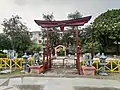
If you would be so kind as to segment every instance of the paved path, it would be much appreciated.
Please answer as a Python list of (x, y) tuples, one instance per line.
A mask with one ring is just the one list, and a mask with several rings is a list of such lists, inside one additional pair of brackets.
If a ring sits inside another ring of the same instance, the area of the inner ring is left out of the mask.
[(9, 79), (0, 79), (0, 86), (7, 86), (9, 82)]
[[(42, 77), (26, 77), (22, 78), (11, 78), (9, 81), (9, 82), (8, 86), (2, 86), (1, 85), (0, 90), (98, 90), (99, 87), (99, 90), (120, 90), (120, 83), (119, 81), (113, 80), (107, 80), (101, 79), (103, 80), (98, 79), (82, 78), (58, 78)], [(8, 79), (6, 79), (0, 79), (0, 81), (4, 81)], [(113, 89), (115, 88), (119, 88), (119, 89)]]

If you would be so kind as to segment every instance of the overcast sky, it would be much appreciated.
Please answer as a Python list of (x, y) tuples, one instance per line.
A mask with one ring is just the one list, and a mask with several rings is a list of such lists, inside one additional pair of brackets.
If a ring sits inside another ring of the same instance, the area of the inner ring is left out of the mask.
[[(76, 10), (80, 12), (84, 16), (92, 15), (92, 18), (90, 22), (92, 22), (95, 18), (96, 17), (102, 13), (108, 10), (109, 9), (119, 9), (120, 7), (120, 0), (0, 0), (0, 22), (1, 24), (4, 19), (5, 18), (9, 18), (13, 15), (20, 15), (27, 24), (28, 28), (31, 28), (31, 31), (37, 31), (41, 29), (34, 23), (34, 19), (42, 19), (42, 14), (45, 13), (43, 14), (49, 13), (53, 13), (55, 17), (56, 20), (62, 20), (67, 19), (67, 15), (70, 13), (75, 12)], [(2, 32), (2, 26), (0, 26), (0, 32)]]

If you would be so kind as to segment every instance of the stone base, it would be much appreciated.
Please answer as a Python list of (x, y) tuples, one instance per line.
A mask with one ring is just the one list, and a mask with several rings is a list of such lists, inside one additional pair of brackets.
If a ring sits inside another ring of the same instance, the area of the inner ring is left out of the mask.
[(109, 74), (105, 73), (100, 72), (99, 75), (105, 76), (109, 76), (107, 75)]
[(90, 67), (86, 66), (82, 66), (82, 74), (85, 75), (95, 75), (95, 67), (93, 66)]
[(30, 74), (41, 74), (39, 73), (43, 72), (43, 66), (42, 65), (40, 66), (30, 66)]

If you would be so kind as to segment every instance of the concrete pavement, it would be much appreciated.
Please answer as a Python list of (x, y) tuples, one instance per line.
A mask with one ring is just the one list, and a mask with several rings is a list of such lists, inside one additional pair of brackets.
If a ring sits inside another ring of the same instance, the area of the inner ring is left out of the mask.
[[(59, 78), (43, 77), (24, 77), (22, 78), (11, 78), (9, 81), (8, 86), (2, 86), (1, 85), (0, 90), (120, 90), (120, 82), (115, 80), (111, 80), (99, 79), (83, 78)], [(0, 81), (4, 81), (2, 78)], [(5, 89), (6, 88), (8, 89)]]

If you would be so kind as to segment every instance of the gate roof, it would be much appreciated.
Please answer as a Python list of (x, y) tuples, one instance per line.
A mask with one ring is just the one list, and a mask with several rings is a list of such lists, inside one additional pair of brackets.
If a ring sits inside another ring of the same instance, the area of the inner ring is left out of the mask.
[(83, 17), (81, 18), (68, 20), (56, 21), (52, 21), (38, 20), (34, 20), (36, 24), (37, 24), (43, 28), (48, 28), (55, 27), (68, 26), (82, 26), (86, 23), (91, 19), (91, 16), (86, 16), (88, 17)]

